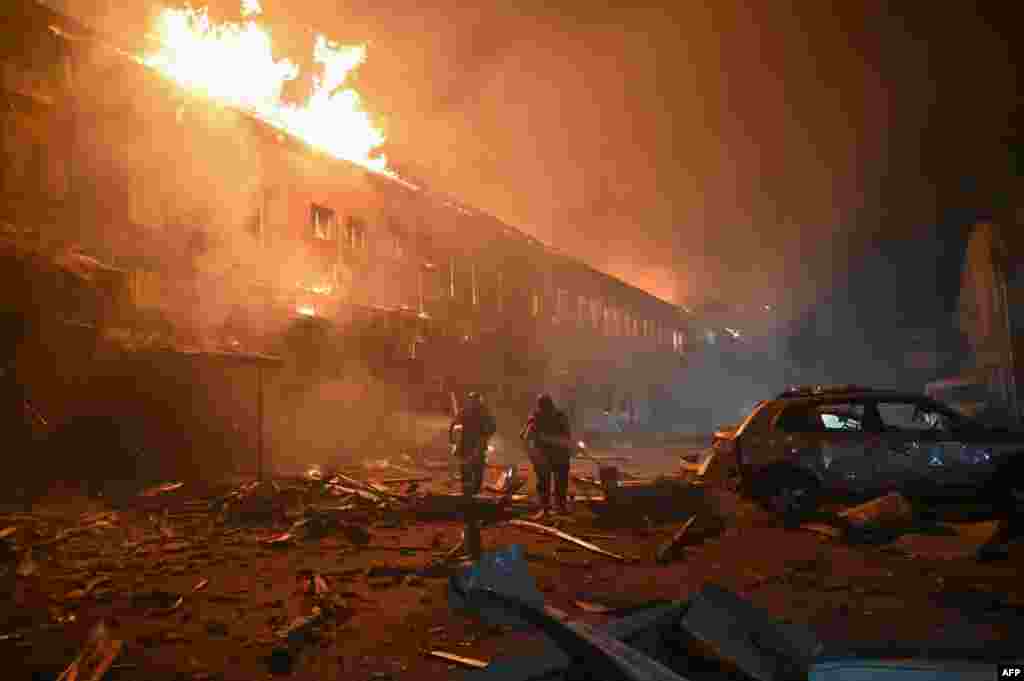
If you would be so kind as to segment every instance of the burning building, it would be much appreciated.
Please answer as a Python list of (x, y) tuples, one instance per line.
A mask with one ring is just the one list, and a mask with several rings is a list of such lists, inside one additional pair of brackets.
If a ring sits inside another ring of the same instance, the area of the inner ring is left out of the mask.
[(354, 360), (391, 384), (403, 386), (422, 404), (448, 408), (450, 395), (469, 388), (486, 391), (498, 408), (523, 411), (540, 388), (552, 391), (571, 409), (579, 429), (596, 431), (662, 425), (672, 421), (666, 385), (685, 361), (692, 343), (687, 317), (679, 308), (594, 269), (500, 221), (395, 173), (375, 152), (383, 141), (344, 78), (365, 56), (319, 37), (313, 58), (323, 69), (304, 103), (282, 103), (281, 86), (294, 77), (295, 66), (272, 58), (267, 37), (250, 17), (238, 25), (212, 26), (202, 12), (166, 10), (155, 33), (133, 45), (103, 36), (33, 1), (4, 2), (0, 126), (0, 218), (11, 233), (30, 236), (41, 248), (95, 259), (123, 274), (124, 323), (109, 317), (85, 321), (141, 328), (175, 346), (281, 352), (307, 377), (340, 375)]

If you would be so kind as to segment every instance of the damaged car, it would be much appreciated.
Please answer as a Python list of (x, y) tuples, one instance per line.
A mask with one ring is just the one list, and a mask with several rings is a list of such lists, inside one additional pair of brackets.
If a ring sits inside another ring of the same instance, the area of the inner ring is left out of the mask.
[(1005, 429), (983, 425), (924, 395), (848, 386), (793, 388), (758, 404), (738, 428), (715, 434), (714, 455), (743, 491), (785, 517), (800, 518), (829, 496), (863, 497), (898, 492), (916, 499), (972, 501), (988, 496), (1002, 477), (1012, 486), (1020, 483), (1000, 474), (1024, 451), (1024, 435)]

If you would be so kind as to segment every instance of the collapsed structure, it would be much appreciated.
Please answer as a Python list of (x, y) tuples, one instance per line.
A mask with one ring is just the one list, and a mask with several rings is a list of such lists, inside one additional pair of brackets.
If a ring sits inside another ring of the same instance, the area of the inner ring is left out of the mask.
[(570, 409), (578, 429), (652, 428), (670, 419), (668, 384), (692, 347), (684, 311), (596, 270), (487, 215), (399, 177), (328, 155), (245, 111), (184, 88), (110, 40), (33, 0), (4, 3), (0, 127), (0, 217), (9, 236), (50, 252), (101, 263), (112, 281), (110, 305), (68, 304), (60, 314), (74, 322), (176, 347), (253, 352), (282, 351), (300, 374), (340, 376), (351, 359), (414, 395), (418, 406), (448, 407), (451, 394), (471, 387), (485, 392), (497, 407), (521, 410), (537, 389), (548, 389)]

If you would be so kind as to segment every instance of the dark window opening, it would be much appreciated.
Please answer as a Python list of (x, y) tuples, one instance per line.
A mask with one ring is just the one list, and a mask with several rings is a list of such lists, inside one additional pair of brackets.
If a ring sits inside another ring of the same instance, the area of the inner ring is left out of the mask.
[(311, 204), (311, 219), (312, 237), (319, 240), (333, 241), (337, 239), (337, 222), (335, 210), (316, 204)]
[(367, 230), (365, 221), (360, 218), (350, 216), (346, 219), (345, 230), (345, 238), (344, 243), (346, 247), (354, 251), (361, 251), (366, 249), (367, 242), (366, 237)]

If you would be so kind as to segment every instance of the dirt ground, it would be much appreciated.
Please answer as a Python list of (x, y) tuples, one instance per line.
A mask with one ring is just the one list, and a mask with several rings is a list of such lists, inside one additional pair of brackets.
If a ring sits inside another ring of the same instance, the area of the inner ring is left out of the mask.
[[(223, 489), (187, 485), (172, 492), (111, 504), (74, 495), (71, 491), (56, 492), (26, 512), (0, 514), (10, 567), (0, 610), (0, 655), (7, 663), (4, 679), (56, 679), (78, 653), (94, 624), (102, 620), (124, 646), (104, 680), (216, 679), (238, 681), (287, 676), (296, 679), (444, 679), (457, 676), (463, 668), (425, 654), (437, 650), (486, 661), (540, 649), (538, 636), (491, 627), (449, 611), (444, 554), (459, 543), (463, 525), (452, 511), (382, 513), (368, 522), (369, 542), (359, 547), (346, 532), (330, 531), (318, 538), (297, 535), (275, 546), (262, 541), (288, 530), (305, 499), (291, 498), (288, 517), (271, 524), (223, 523), (207, 506)], [(897, 642), (910, 646), (990, 648), (1005, 645), (1023, 620), (1024, 590), (1018, 576), (1024, 549), (1015, 549), (1009, 561), (990, 565), (975, 563), (971, 553), (992, 529), (992, 523), (946, 523), (878, 545), (848, 545), (842, 539), (804, 529), (783, 529), (773, 517), (724, 490), (685, 489), (667, 493), (638, 485), (626, 505), (613, 511), (599, 501), (575, 501), (569, 515), (545, 522), (629, 559), (621, 562), (521, 527), (498, 523), (482, 529), (484, 550), (520, 544), (547, 603), (583, 621), (600, 624), (613, 615), (583, 611), (578, 601), (622, 608), (658, 599), (686, 599), (710, 581), (731, 589), (782, 618), (811, 625), (830, 649)], [(285, 664), (271, 653), (282, 644), (275, 633), (314, 608), (302, 575), (320, 575), (335, 607), (312, 634), (290, 650)], [(697, 516), (683, 554), (669, 564), (656, 563), (657, 550), (691, 514)], [(516, 500), (507, 517), (529, 515), (529, 504)], [(437, 493), (454, 488), (437, 481), (424, 486)], [(585, 485), (573, 485), (574, 494), (596, 494)]]

